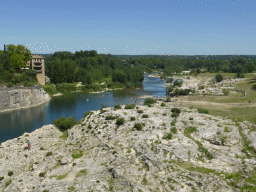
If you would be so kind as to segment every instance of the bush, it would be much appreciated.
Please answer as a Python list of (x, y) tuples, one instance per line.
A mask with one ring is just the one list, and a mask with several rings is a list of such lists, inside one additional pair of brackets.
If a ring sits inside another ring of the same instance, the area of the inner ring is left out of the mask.
[(229, 90), (227, 89), (222, 89), (223, 92), (226, 97), (229, 93)]
[(166, 81), (166, 83), (172, 83), (173, 82), (173, 78), (168, 78)]
[(116, 109), (121, 109), (121, 105), (117, 104), (113, 107)]
[(116, 116), (106, 116), (106, 118), (104, 119), (109, 120), (113, 120), (117, 118)]
[(4, 179), (4, 175), (3, 177), (0, 177), (0, 181), (2, 181)]
[(134, 109), (135, 108), (135, 104), (129, 104), (131, 105), (127, 105), (126, 104), (125, 109)]
[(171, 97), (169, 96), (167, 96), (167, 98), (166, 102), (171, 102)]
[(9, 171), (11, 172), (8, 172), (8, 176), (12, 176), (13, 175), (13, 171)]
[(13, 87), (13, 83), (12, 82), (8, 82), (7, 87)]
[(40, 174), (39, 172), (39, 177), (44, 177), (45, 176), (45, 172), (41, 172)]
[(86, 111), (84, 115), (84, 118), (88, 116), (89, 115), (93, 114), (93, 112)]
[(189, 120), (193, 120), (193, 117), (189, 117)]
[(155, 99), (151, 98), (147, 98), (146, 100), (145, 98), (144, 105), (153, 104), (157, 102)]
[(76, 91), (76, 83), (59, 83), (57, 84), (56, 85), (56, 90), (64, 94), (67, 93), (71, 92), (72, 91)]
[(177, 108), (173, 108), (172, 107), (171, 112), (175, 112), (179, 114), (181, 111), (181, 110)]
[(165, 133), (163, 137), (163, 139), (168, 140), (172, 139), (172, 134), (170, 133)]
[(175, 89), (175, 92), (174, 90), (173, 95), (187, 95), (191, 92), (193, 91), (190, 89)]
[(134, 125), (134, 129), (135, 128), (138, 130), (142, 130), (142, 126), (141, 123), (135, 123)]
[(30, 70), (26, 70), (24, 71), (25, 75), (26, 75), (34, 79), (36, 79), (37, 72), (33, 70), (29, 69)]
[(200, 108), (198, 108), (198, 112), (201, 113), (208, 114), (210, 112), (206, 109)]
[(178, 133), (177, 132), (177, 128), (175, 127), (173, 127), (169, 130), (174, 134)]
[(79, 158), (83, 156), (83, 150), (82, 152), (81, 150), (77, 153), (72, 154), (72, 156), (75, 160), (75, 158)]
[(148, 114), (144, 114), (143, 113), (142, 118), (148, 118)]
[(124, 118), (119, 118), (116, 120), (116, 124), (119, 125), (123, 125), (125, 120)]
[(182, 81), (180, 80), (176, 80), (173, 82), (174, 86), (176, 86), (181, 87), (182, 85)]
[(165, 103), (163, 102), (162, 101), (161, 106), (165, 106)]
[(173, 113), (172, 113), (171, 117), (178, 117), (179, 115), (179, 114), (175, 112)]
[(215, 78), (217, 82), (221, 82), (223, 80), (223, 76), (221, 74), (217, 74), (215, 77)]
[(201, 90), (199, 89), (204, 89), (205, 88), (202, 84), (201, 87), (200, 85), (198, 89)]
[(168, 87), (167, 86), (166, 90), (169, 94), (171, 92), (175, 89), (174, 88), (172, 85)]
[(176, 117), (171, 123), (172, 126), (175, 126), (176, 122)]
[(52, 156), (52, 152), (47, 152), (46, 156)]
[(58, 93), (55, 87), (51, 85), (44, 85), (43, 88), (45, 91), (47, 93), (51, 96)]
[(139, 114), (143, 113), (143, 110), (137, 110), (137, 113), (141, 113)]
[(135, 117), (131, 117), (131, 121), (134, 121), (135, 119)]
[(11, 184), (12, 180), (11, 179), (5, 183), (6, 187)]
[(53, 120), (52, 122), (55, 126), (59, 128), (60, 131), (64, 131), (73, 127), (76, 123), (75, 117), (65, 118), (65, 116), (63, 116), (59, 119)]

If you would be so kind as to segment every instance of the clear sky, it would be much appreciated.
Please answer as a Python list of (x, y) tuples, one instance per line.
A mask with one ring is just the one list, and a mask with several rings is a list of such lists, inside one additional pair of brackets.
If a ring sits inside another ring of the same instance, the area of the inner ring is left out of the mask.
[(101, 53), (141, 55), (149, 54), (196, 55), (250, 54), (256, 54), (256, 19), (255, 14), (256, 8), (256, 0), (153, 0), (131, 0), (127, 1), (117, 0), (96, 0), (92, 1), (78, 0), (69, 1), (65, 0), (11, 0), (0, 2), (0, 49), (3, 50), (4, 44), (21, 44), (30, 49), (32, 53), (47, 53), (57, 51), (69, 51), (73, 52), (81, 50), (96, 50)]

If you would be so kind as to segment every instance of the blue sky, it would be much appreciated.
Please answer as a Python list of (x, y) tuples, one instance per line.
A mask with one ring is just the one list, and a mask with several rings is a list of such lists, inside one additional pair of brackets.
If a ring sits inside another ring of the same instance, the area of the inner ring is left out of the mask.
[(212, 55), (235, 54), (256, 54), (256, 19), (255, 14), (256, 8), (256, 0), (170, 0), (166, 1), (162, 0), (138, 0), (122, 1), (118, 0), (92, 1), (77, 0), (69, 1), (63, 0), (55, 1), (43, 0), (45, 1), (31, 0), (11, 0), (0, 2), (0, 49), (3, 49), (3, 44), (21, 44), (30, 49), (32, 53), (40, 54), (58, 51), (69, 51), (73, 52), (83, 50), (96, 50), (101, 53), (140, 55), (150, 54), (193, 55)]

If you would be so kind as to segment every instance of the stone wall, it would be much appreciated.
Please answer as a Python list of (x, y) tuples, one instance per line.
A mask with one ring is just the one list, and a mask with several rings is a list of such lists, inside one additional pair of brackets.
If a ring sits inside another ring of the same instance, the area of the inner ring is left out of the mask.
[(0, 90), (0, 112), (1, 112), (18, 109), (38, 105), (50, 100), (51, 97), (40, 87), (35, 87), (37, 88), (27, 88), (21, 89), (23, 88), (15, 89), (4, 89)]

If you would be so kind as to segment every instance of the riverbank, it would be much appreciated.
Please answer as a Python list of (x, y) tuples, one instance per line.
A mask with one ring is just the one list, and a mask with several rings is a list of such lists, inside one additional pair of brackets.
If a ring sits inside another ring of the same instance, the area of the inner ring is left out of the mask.
[(50, 100), (51, 98), (43, 89), (42, 87), (32, 87), (30, 88), (13, 88), (1, 89), (0, 92), (0, 113), (5, 112), (21, 109), (37, 106), (42, 104)]
[[(5, 191), (68, 191), (72, 190), (83, 191), (97, 190), (102, 191), (109, 189), (117, 191), (127, 190), (146, 191), (150, 188), (154, 191), (174, 190), (181, 191), (211, 191), (215, 190), (226, 191), (253, 189), (256, 185), (254, 180), (256, 167), (256, 160), (254, 152), (247, 145), (256, 147), (256, 143), (253, 138), (256, 134), (255, 125), (248, 122), (235, 122), (229, 119), (198, 113), (196, 109), (191, 109), (184, 107), (179, 107), (180, 111), (176, 110), (176, 115), (170, 111), (174, 108), (174, 103), (165, 103), (165, 107), (159, 102), (150, 107), (137, 105), (138, 109), (124, 109), (125, 105), (120, 109), (104, 108), (104, 111), (98, 110), (92, 112), (66, 133), (62, 133), (53, 125), (47, 125), (31, 133), (25, 133), (20, 137), (1, 143), (0, 152), (0, 190)], [(108, 116), (123, 118), (124, 121), (111, 120), (106, 120)], [(27, 139), (31, 144), (31, 150), (27, 150)], [(231, 173), (239, 175), (233, 178)]]

